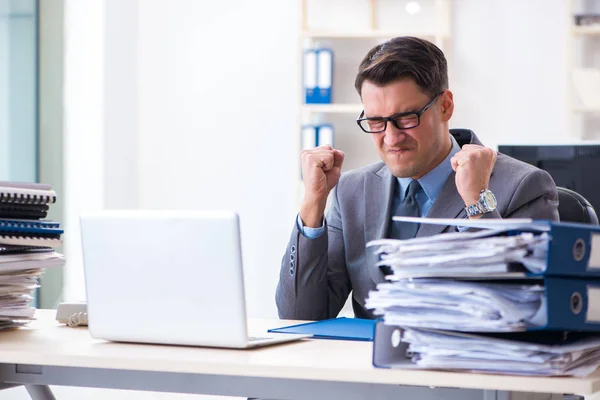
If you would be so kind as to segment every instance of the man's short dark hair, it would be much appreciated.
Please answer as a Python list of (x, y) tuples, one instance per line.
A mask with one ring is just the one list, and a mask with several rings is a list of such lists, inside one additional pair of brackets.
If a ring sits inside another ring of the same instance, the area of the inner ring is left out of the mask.
[(447, 61), (442, 51), (434, 44), (426, 40), (414, 37), (405, 36), (392, 39), (371, 49), (361, 62), (355, 82), (355, 87), (360, 96), (363, 83), (367, 80), (378, 86), (384, 86), (404, 78), (411, 78), (427, 95), (434, 96), (448, 88), (448, 82)]

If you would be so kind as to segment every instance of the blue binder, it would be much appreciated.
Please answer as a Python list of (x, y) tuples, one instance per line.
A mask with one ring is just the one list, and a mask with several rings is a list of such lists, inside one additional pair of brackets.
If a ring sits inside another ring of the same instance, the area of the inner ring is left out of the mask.
[(301, 149), (304, 150), (328, 144), (329, 145), (334, 146), (334, 127), (330, 124), (306, 124), (302, 126), (301, 133)]
[(328, 104), (332, 102), (332, 92), (333, 70), (333, 53), (331, 49), (322, 48), (317, 50), (317, 75), (318, 101), (319, 103)]
[(311, 149), (318, 146), (318, 126), (310, 124), (302, 125), (301, 132), (301, 150), (306, 150)]
[(334, 127), (330, 124), (322, 124), (316, 126), (317, 130), (317, 146), (328, 145), (334, 147)]
[(303, 56), (303, 76), (304, 98), (306, 104), (328, 104), (332, 102), (333, 63), (333, 53), (331, 49), (323, 48), (317, 49), (305, 49)]
[[(374, 339), (372, 355), (372, 363), (375, 367), (382, 368), (417, 369), (426, 369), (411, 362), (412, 355), (407, 352), (408, 344), (401, 341), (402, 327), (387, 325), (382, 321), (378, 320), (375, 326)], [(557, 346), (564, 344), (568, 344), (578, 340), (593, 339), (598, 338), (597, 334), (586, 332), (569, 332), (568, 334), (564, 332), (521, 332), (499, 333), (476, 333), (472, 334), (466, 333), (447, 331), (442, 331), (451, 335), (455, 335), (465, 337), (488, 337), (502, 340), (517, 341), (524, 343)]]
[(303, 81), (305, 104), (312, 104), (319, 103), (319, 92), (317, 88), (317, 51), (314, 49), (305, 49), (303, 56)]
[(342, 317), (338, 318), (295, 325), (272, 329), (267, 332), (279, 333), (306, 334), (314, 335), (312, 338), (342, 340), (367, 341), (372, 341), (374, 333), (375, 320), (372, 320)]
[(551, 237), (547, 248), (546, 269), (540, 273), (514, 274), (515, 276), (544, 277), (577, 277), (600, 278), (600, 226), (578, 223), (556, 222), (545, 220), (517, 219), (485, 219), (476, 220), (423, 218), (403, 218), (414, 222), (443, 225), (472, 227), (483, 229), (499, 229), (504, 234), (518, 234), (523, 232), (546, 233)]
[(548, 330), (575, 331), (600, 332), (600, 281), (585, 279), (545, 278), (544, 280), (546, 289), (545, 304), (548, 319), (545, 326), (529, 329), (532, 330)]
[(540, 275), (551, 276), (591, 277), (600, 278), (600, 227), (586, 224), (553, 222), (549, 221), (535, 221), (536, 224), (545, 225), (549, 228), (548, 233), (551, 237), (548, 247), (547, 264), (546, 271)]

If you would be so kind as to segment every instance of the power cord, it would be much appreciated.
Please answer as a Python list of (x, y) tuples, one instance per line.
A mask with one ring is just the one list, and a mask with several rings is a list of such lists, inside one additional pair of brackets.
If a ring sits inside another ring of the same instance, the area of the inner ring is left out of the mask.
[(77, 312), (79, 313), (74, 313), (68, 316), (67, 324), (69, 327), (86, 326), (88, 325), (88, 316), (87, 312)]

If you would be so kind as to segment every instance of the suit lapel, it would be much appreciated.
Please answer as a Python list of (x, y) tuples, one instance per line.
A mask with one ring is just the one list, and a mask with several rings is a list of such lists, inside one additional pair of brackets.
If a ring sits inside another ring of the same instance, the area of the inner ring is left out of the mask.
[[(364, 204), (365, 208), (364, 212), (365, 218), (364, 222), (365, 240), (365, 244), (372, 240), (383, 238), (387, 235), (391, 213), (391, 209), (392, 199), (394, 191), (395, 179), (389, 170), (385, 166), (377, 172), (366, 175), (364, 191), (365, 199)], [(366, 266), (369, 270), (369, 274), (375, 284), (384, 282), (385, 278), (380, 269), (374, 266), (377, 261), (377, 257), (370, 251), (367, 251), (365, 260)]]
[[(455, 182), (455, 174), (453, 171), (447, 179), (440, 193), (426, 217), (435, 218), (457, 218), (464, 210), (465, 205), (457, 190)], [(442, 233), (448, 226), (428, 224), (421, 224), (416, 236), (418, 237), (429, 236)]]
[(365, 208), (365, 244), (372, 240), (384, 238), (388, 230), (390, 218), (392, 199), (394, 191), (394, 178), (390, 171), (384, 166), (380, 171), (366, 175), (364, 192), (365, 198), (364, 204)]

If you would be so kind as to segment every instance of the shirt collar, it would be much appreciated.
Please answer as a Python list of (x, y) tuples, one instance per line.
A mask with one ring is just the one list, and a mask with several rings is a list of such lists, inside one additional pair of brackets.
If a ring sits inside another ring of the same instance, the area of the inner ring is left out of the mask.
[[(435, 202), (446, 181), (452, 172), (451, 159), (454, 155), (460, 151), (460, 147), (454, 137), (450, 135), (452, 146), (451, 151), (443, 161), (425, 175), (418, 180), (428, 198), (431, 202)], [(406, 194), (407, 189), (413, 178), (397, 178), (400, 190), (400, 200), (403, 200)]]

